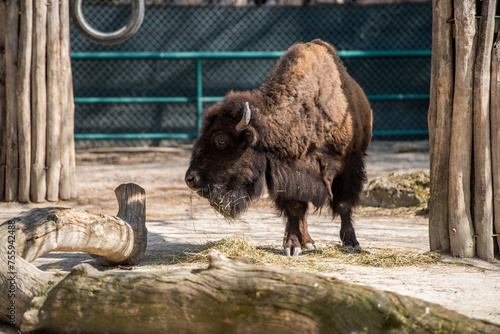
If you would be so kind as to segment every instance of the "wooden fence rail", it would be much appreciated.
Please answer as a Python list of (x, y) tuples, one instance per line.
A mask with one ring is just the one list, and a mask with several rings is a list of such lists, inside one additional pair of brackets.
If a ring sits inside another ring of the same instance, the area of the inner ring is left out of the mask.
[(433, 36), (431, 94), (431, 102), (428, 114), (431, 152), (431, 188), (429, 232), (431, 250), (450, 251), (454, 256), (465, 257), (477, 256), (488, 261), (494, 260), (495, 246), (498, 250), (500, 226), (500, 94), (499, 86), (500, 36), (495, 29), (495, 15), (498, 10), (497, 0), (483, 0), (480, 8), (476, 8), (476, 0), (435, 0), (433, 4)]
[(38, 202), (70, 199), (76, 196), (73, 127), (74, 109), (70, 54), (70, 38), (69, 1), (6, 0), (0, 2), (0, 50), (6, 50), (0, 54), (0, 201)]

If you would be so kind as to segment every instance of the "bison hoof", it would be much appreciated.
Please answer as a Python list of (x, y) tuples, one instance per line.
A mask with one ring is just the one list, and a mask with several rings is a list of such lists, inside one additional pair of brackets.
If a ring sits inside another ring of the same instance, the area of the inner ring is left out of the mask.
[(345, 246), (349, 251), (353, 251), (354, 252), (359, 253), (363, 250), (362, 249), (359, 244), (353, 247), (354, 246)]
[[(301, 248), (297, 247), (293, 248), (293, 256), (299, 256), (303, 253), (302, 252)], [(283, 255), (286, 256), (291, 256), (291, 248), (289, 247), (285, 248), (284, 247)]]
[(304, 247), (309, 250), (314, 250), (317, 248), (314, 246), (315, 245), (309, 242), (308, 242), (304, 244)]

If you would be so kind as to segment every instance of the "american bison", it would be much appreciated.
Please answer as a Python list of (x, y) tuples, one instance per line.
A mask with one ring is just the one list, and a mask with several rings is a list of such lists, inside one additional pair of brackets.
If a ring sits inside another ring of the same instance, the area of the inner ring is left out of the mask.
[(295, 44), (288, 49), (260, 89), (242, 92), (229, 92), (223, 100), (213, 105), (204, 113), (201, 135), (194, 145), (190, 165), (185, 177), (186, 184), (199, 195), (208, 199), (211, 205), (224, 215), (233, 218), (245, 211), (251, 201), (262, 195), (266, 187), (277, 208), (287, 219), (284, 240), (284, 255), (301, 255), (301, 248), (314, 248), (314, 242), (308, 232), (306, 216), (309, 202), (318, 209), (329, 203), (334, 216), (341, 215), (340, 238), (345, 246), (359, 247), (352, 222), (352, 208), (359, 202), (359, 195), (366, 180), (364, 157), (372, 135), (372, 111), (363, 90), (347, 72), (333, 46), (318, 39), (304, 44)]

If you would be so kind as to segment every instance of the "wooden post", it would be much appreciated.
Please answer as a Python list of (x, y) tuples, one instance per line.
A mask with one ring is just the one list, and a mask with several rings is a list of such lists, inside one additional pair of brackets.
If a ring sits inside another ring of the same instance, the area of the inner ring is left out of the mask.
[(455, 0), (455, 20), (456, 42), (455, 76), (452, 123), (449, 173), (450, 177), (448, 207), (450, 208), (449, 227), (451, 251), (455, 255), (461, 257), (473, 257), (475, 253), (473, 234), (474, 234), (471, 211), (471, 182), (472, 148), (473, 77), (475, 55), (475, 0)]
[(30, 197), (30, 183), (31, 151), (31, 127), (30, 82), (31, 66), (32, 44), (33, 11), (32, 6), (32, 0), (21, 0), (21, 14), (19, 40), (18, 61), (17, 63), (18, 67), (16, 84), (17, 88), (16, 94), (18, 118), (19, 166), (19, 183), (18, 200), (21, 202), (28, 202)]
[(5, 46), (5, 55), (0, 53), (0, 201), (41, 202), (47, 200), (53, 201), (76, 197), (74, 141), (74, 107), (70, 57), (69, 8), (69, 1), (5, 0), (0, 2), (0, 47)]
[(450, 247), (448, 223), (449, 212), (448, 207), (450, 139), (451, 135), (451, 116), (453, 101), (453, 59), (452, 36), (452, 26), (446, 21), (453, 15), (452, 0), (433, 0), (433, 30), (432, 43), (433, 53), (438, 53), (440, 57), (432, 57), (431, 82), (431, 102), (428, 115), (429, 123), (430, 155), (430, 184), (431, 190), (429, 204), (429, 232), (430, 250), (435, 251), (449, 251)]
[(46, 111), (47, 106), (46, 77), (46, 37), (47, 15), (47, 7), (45, 2), (39, 1), (34, 1), (33, 55), (32, 86), (32, 157), (31, 190), (31, 200), (36, 203), (45, 201), (46, 193)]
[[(494, 48), (495, 24), (495, 13), (498, 9), (498, 0), (482, 0), (482, 13), (476, 13), (476, 0), (453, 0), (453, 5), (445, 0), (433, 0), (433, 40), (431, 90), (431, 101), (428, 118), (429, 122), (431, 163), (431, 196), (429, 204), (429, 235), (431, 250), (451, 251), (453, 255), (461, 257), (477, 256), (488, 261), (494, 260), (495, 243), (500, 244), (500, 238), (494, 239), (494, 233), (500, 233), (500, 125), (499, 60), (500, 56), (498, 35)], [(455, 35), (448, 34), (444, 21), (454, 27)], [(451, 122), (451, 133), (448, 133), (447, 122)], [(454, 45), (454, 53), (450, 54), (451, 45)], [(441, 187), (447, 187), (448, 193), (444, 192)], [(450, 162), (446, 171), (446, 158)], [(454, 97), (450, 96), (452, 87)], [(445, 139), (451, 137), (449, 142)]]
[(49, 201), (57, 201), (59, 198), (59, 186), (61, 167), (59, 147), (60, 149), (61, 131), (61, 116), (60, 93), (59, 85), (61, 78), (60, 64), (61, 60), (60, 51), (60, 28), (58, 0), (49, 0), (48, 4), (47, 23), (47, 114), (47, 195), (46, 199)]
[(496, 0), (484, 0), (482, 4), (482, 16), (479, 27), (476, 63), (474, 74), (474, 183), (474, 222), (477, 235), (477, 253), (480, 258), (489, 261), (494, 260), (493, 227), (493, 206), (492, 167), (490, 137), (490, 98), (491, 62), (492, 48), (494, 40), (494, 33)]
[[(6, 132), (5, 124), (6, 120), (6, 92), (5, 88), (6, 72), (5, 53), (0, 51), (0, 201), (4, 200), (5, 182), (5, 174), (6, 152), (5, 136)], [(0, 50), (5, 50), (5, 34), (1, 32), (6, 31), (6, 24), (7, 18), (6, 5), (6, 1), (0, 1)]]
[[(491, 112), (490, 116), (491, 120), (491, 136), (492, 170), (494, 189), (494, 225), (496, 233), (500, 234), (500, 33), (498, 33), (496, 42), (492, 54), (491, 90)], [(500, 236), (497, 236), (497, 243), (500, 247)]]
[(4, 146), (6, 154), (5, 169), (5, 201), (11, 201), (17, 200), (18, 188), (18, 152), (17, 129), (17, 114), (16, 91), (17, 63), (17, 52), (19, 17), (19, 8), (17, 0), (7, 0), (7, 20), (5, 32), (6, 40), (5, 56), (6, 76), (6, 121), (4, 125), (5, 131), (5, 137)]
[[(70, 18), (69, 1), (60, 1), (60, 39), (61, 43), (60, 47), (61, 57), (60, 63), (61, 65), (60, 81), (59, 86), (60, 90), (61, 116), (61, 138), (74, 138), (74, 108), (71, 79), (72, 81), (71, 70), (70, 47)], [(64, 200), (70, 199), (72, 195), (73, 178), (75, 173), (74, 155), (70, 152), (75, 149), (70, 145), (74, 144), (74, 140), (60, 140), (61, 164), (60, 198)]]

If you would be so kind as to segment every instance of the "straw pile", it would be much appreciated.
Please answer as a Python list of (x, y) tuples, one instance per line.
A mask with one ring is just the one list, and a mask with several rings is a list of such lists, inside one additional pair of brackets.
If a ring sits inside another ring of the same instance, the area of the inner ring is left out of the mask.
[(282, 255), (282, 248), (277, 246), (254, 246), (250, 240), (240, 236), (236, 236), (212, 242), (200, 246), (187, 249), (169, 254), (163, 261), (162, 265), (188, 266), (203, 265), (207, 263), (206, 256), (211, 249), (215, 249), (230, 258), (243, 258), (254, 265), (265, 265), (309, 272), (328, 272), (332, 270), (332, 265), (339, 264), (347, 264), (388, 268), (395, 267), (434, 264), (441, 261), (441, 256), (437, 253), (403, 249), (366, 248), (360, 251), (334, 244), (328, 244), (309, 251), (305, 250), (303, 255), (299, 257), (286, 257)]

